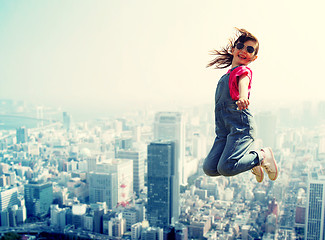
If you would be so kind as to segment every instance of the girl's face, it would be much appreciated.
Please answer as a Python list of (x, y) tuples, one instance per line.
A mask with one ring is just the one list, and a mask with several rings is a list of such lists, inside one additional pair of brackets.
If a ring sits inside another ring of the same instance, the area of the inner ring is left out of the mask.
[[(237, 43), (237, 44), (232, 50), (233, 59), (232, 62), (232, 67), (235, 67), (241, 65), (247, 65), (253, 61), (256, 60), (257, 56), (255, 54), (255, 49), (256, 49), (258, 45), (257, 42), (250, 40), (249, 40), (244, 43)], [(253, 52), (251, 51), (254, 50)]]

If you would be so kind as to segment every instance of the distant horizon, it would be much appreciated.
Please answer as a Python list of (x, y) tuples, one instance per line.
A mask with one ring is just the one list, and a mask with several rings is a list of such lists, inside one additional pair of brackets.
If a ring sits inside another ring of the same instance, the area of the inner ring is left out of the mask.
[[(211, 109), (210, 110), (211, 117), (214, 113), (214, 101), (203, 103), (180, 103), (176, 102), (154, 103), (146, 102), (135, 106), (131, 105), (117, 106), (98, 105), (97, 107), (84, 105), (76, 107), (67, 107), (60, 105), (35, 104), (26, 100), (4, 99), (0, 99), (0, 105), (2, 101), (12, 101), (17, 103), (22, 102), (28, 106), (32, 106), (34, 107), (41, 106), (47, 108), (59, 110), (62, 112), (68, 112), (74, 120), (79, 121), (91, 120), (103, 118), (121, 117), (129, 115), (130, 113), (141, 112), (178, 111), (182, 111), (189, 108), (199, 108), (204, 106)], [(265, 112), (277, 110), (284, 108), (289, 108), (296, 112), (303, 111), (304, 104), (311, 104), (311, 110), (317, 110), (318, 104), (323, 103), (325, 104), (325, 100), (293, 100), (284, 102), (278, 99), (271, 102), (267, 101), (258, 101), (255, 99), (251, 101), (251, 106), (254, 115), (256, 112)]]
[(0, 40), (1, 51), (0, 58), (0, 98), (22, 99), (39, 104), (60, 106), (68, 111), (82, 107), (92, 110), (100, 106), (100, 110), (113, 109), (129, 109), (140, 108), (150, 102), (154, 105), (172, 105), (213, 104), (215, 90), (218, 80), (228, 69), (216, 70), (205, 67), (213, 56), (209, 55), (210, 51), (225, 46), (236, 32), (234, 27), (244, 28), (251, 32), (259, 39), (260, 47), (257, 60), (249, 65), (253, 72), (252, 93), (252, 104), (293, 101), (301, 101), (324, 99), (325, 81), (320, 73), (323, 66), (324, 48), (315, 46), (322, 46), (324, 33), (319, 30), (323, 28), (325, 1), (307, 2), (295, 2), (294, 9), (291, 2), (277, 0), (270, 2), (254, 0), (248, 4), (234, 0), (226, 1), (217, 0), (197, 1), (173, 1), (169, 0), (154, 2), (138, 0), (122, 1), (96, 1), (96, 4), (85, 0), (75, 1), (0, 1), (0, 30), (3, 34)]

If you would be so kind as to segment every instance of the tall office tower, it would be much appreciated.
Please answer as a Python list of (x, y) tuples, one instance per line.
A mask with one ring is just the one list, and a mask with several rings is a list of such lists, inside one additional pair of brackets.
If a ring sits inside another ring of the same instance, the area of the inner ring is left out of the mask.
[(308, 184), (307, 199), (306, 215), (305, 228), (305, 240), (320, 240), (325, 239), (324, 223), (325, 217), (324, 219), (325, 205), (325, 180), (311, 179)]
[(117, 184), (118, 204), (124, 206), (122, 205), (127, 205), (130, 200), (132, 199), (133, 195), (133, 161), (129, 159), (111, 159), (113, 160), (107, 162), (103, 162), (99, 164), (97, 164), (97, 171), (100, 172), (116, 173), (117, 175)]
[(263, 140), (263, 146), (275, 148), (276, 144), (276, 134), (277, 120), (276, 115), (275, 115), (270, 112), (263, 112), (256, 115), (256, 120), (258, 132), (257, 130), (257, 137)]
[(24, 188), (24, 192), (27, 212), (27, 216), (34, 216), (41, 217), (49, 213), (51, 204), (52, 204), (53, 200), (53, 186), (51, 182), (44, 183), (30, 182), (30, 183), (25, 185)]
[(15, 227), (16, 225), (16, 220), (20, 220), (17, 217), (18, 204), (20, 203), (18, 197), (18, 189), (15, 187), (11, 188), (0, 188), (0, 226), (7, 226)]
[(63, 125), (64, 129), (68, 130), (67, 131), (71, 130), (72, 122), (71, 115), (66, 112), (63, 112)]
[(111, 209), (115, 207), (117, 205), (118, 201), (118, 197), (117, 192), (118, 192), (117, 185), (117, 174), (115, 173), (101, 172), (90, 172), (89, 175), (89, 199), (90, 203), (105, 202), (106, 202), (108, 208)]
[(176, 152), (176, 160), (178, 164), (178, 170), (177, 174), (179, 177), (179, 183), (182, 185), (186, 185), (187, 183), (186, 175), (184, 174), (185, 156), (185, 125), (183, 115), (179, 112), (159, 112), (155, 115), (154, 130), (154, 140), (164, 140), (175, 141), (176, 145), (175, 154)]
[(139, 197), (140, 192), (144, 189), (144, 174), (145, 168), (144, 163), (145, 165), (146, 151), (120, 150), (117, 153), (117, 158), (122, 159), (129, 159), (133, 160), (133, 190)]
[(16, 132), (17, 143), (26, 143), (28, 138), (28, 129), (25, 127), (21, 127), (17, 129)]
[(18, 197), (18, 189), (15, 187), (11, 187), (13, 188), (0, 188), (0, 212), (5, 211), (6, 211), (10, 208), (15, 205), (18, 205), (19, 202)]
[(169, 141), (157, 141), (151, 143), (148, 147), (148, 193), (147, 216), (150, 226), (161, 227), (166, 227), (178, 221), (179, 215), (179, 180), (176, 174), (178, 169), (175, 153), (175, 142)]

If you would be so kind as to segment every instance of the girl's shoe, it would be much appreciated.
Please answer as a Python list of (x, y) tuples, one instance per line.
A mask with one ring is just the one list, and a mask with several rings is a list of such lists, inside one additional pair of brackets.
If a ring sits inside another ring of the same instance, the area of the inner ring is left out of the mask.
[(270, 179), (271, 180), (273, 181), (277, 179), (278, 175), (278, 171), (276, 162), (272, 151), (271, 148), (263, 148), (265, 149), (260, 150), (264, 152), (264, 158), (261, 163), (261, 166), (264, 168), (268, 175)]
[(260, 183), (261, 182), (263, 181), (264, 177), (264, 173), (262, 167), (259, 165), (251, 169), (251, 172), (255, 175), (256, 179), (256, 181)]

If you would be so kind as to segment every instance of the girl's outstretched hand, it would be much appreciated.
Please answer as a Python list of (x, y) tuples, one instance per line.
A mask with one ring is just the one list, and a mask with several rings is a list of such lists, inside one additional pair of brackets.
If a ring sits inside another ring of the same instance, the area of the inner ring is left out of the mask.
[(249, 99), (245, 98), (239, 98), (238, 102), (237, 100), (236, 103), (238, 107), (237, 109), (239, 110), (243, 110), (248, 108), (249, 104), (250, 104)]

